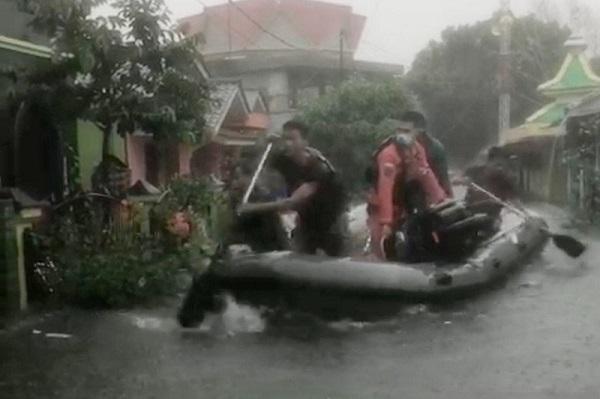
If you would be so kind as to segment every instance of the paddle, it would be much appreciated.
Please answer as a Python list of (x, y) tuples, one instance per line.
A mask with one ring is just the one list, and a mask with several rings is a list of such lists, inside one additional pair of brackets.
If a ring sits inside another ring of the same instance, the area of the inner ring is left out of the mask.
[(259, 176), (263, 169), (267, 159), (273, 147), (273, 143), (269, 143), (266, 149), (263, 154), (255, 172), (247, 189), (243, 197), (241, 205), (247, 204), (257, 182)]
[[(554, 233), (546, 229), (547, 234), (551, 237), (555, 246), (560, 249), (572, 258), (578, 258), (586, 249), (586, 245), (569, 235), (559, 234)], [(528, 213), (507, 202), (502, 200), (492, 193), (475, 183), (471, 182), (469, 186), (486, 195), (491, 199), (524, 219), (531, 217)]]

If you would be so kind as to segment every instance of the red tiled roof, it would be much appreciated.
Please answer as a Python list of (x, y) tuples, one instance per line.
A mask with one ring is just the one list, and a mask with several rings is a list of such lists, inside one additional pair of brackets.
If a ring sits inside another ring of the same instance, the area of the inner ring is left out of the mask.
[(270, 126), (271, 122), (270, 118), (267, 114), (261, 113), (250, 113), (244, 122), (240, 124), (233, 124), (228, 126), (228, 128), (236, 129), (241, 131), (262, 132), (266, 131)]
[(348, 32), (347, 43), (350, 49), (356, 50), (366, 22), (366, 17), (358, 15), (352, 13), (352, 8), (348, 6), (310, 0), (242, 0), (235, 3), (237, 8), (226, 3), (216, 6), (206, 7), (203, 13), (181, 19), (180, 24), (185, 33), (191, 35), (204, 32), (209, 24), (215, 24), (222, 29), (223, 35), (227, 35), (227, 26), (229, 20), (232, 28), (232, 43), (233, 47), (249, 48), (259, 38), (262, 33), (261, 29), (244, 15), (237, 7), (243, 9), (245, 13), (268, 30), (269, 24), (279, 16), (283, 16), (293, 26), (295, 31), (314, 46), (318, 47), (333, 37), (337, 37), (342, 29), (347, 28)]

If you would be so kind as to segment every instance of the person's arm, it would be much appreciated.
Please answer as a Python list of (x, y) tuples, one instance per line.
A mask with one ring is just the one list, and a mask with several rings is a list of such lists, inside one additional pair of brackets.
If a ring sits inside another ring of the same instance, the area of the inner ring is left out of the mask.
[(447, 156), (444, 146), (440, 141), (430, 136), (430, 141), (431, 163), (430, 167), (433, 169), (440, 186), (449, 197), (453, 197), (453, 190), (449, 175)]
[(376, 194), (378, 206), (378, 223), (384, 226), (384, 236), (390, 235), (394, 221), (395, 205), (394, 207), (395, 185), (398, 177), (402, 172), (400, 169), (400, 157), (394, 147), (390, 146), (380, 152), (377, 158), (378, 177)]
[(241, 214), (260, 213), (267, 212), (274, 212), (295, 211), (300, 209), (308, 203), (318, 190), (318, 183), (314, 182), (303, 183), (290, 197), (281, 200), (261, 203), (249, 204), (244, 204), (238, 208), (238, 213)]
[(452, 185), (450, 181), (449, 172), (448, 168), (447, 157), (443, 147), (441, 147), (439, 157), (439, 173), (440, 183), (442, 187), (446, 193), (449, 197), (454, 197)]
[[(328, 180), (330, 176), (331, 171), (326, 164), (315, 158), (312, 158), (308, 161), (311, 162), (305, 177), (306, 182), (302, 184), (293, 192), (289, 198), (270, 202), (254, 204), (248, 204), (244, 205), (238, 209), (238, 213), (242, 214), (249, 213), (278, 211), (276, 212), (291, 211), (297, 211), (306, 206), (312, 199), (322, 184), (328, 184)], [(277, 164), (275, 170), (282, 170), (286, 167), (285, 164)]]
[(411, 154), (410, 164), (408, 168), (410, 176), (419, 182), (426, 196), (426, 205), (431, 206), (441, 202), (447, 198), (447, 194), (428, 161), (425, 149), (419, 143), (415, 143), (410, 154)]
[[(286, 210), (289, 205), (288, 202), (288, 198), (272, 200), (270, 193), (272, 187), (269, 187), (269, 195), (263, 195), (262, 197), (258, 197), (261, 202), (251, 203), (247, 203), (239, 205), (236, 210), (238, 215), (244, 215), (258, 213), (276, 212), (282, 210)], [(262, 177), (268, 174), (271, 179), (276, 174), (281, 175), (281, 170), (287, 167), (284, 157), (275, 150), (266, 161), (266, 167), (263, 171)], [(256, 200), (257, 196), (252, 195)]]

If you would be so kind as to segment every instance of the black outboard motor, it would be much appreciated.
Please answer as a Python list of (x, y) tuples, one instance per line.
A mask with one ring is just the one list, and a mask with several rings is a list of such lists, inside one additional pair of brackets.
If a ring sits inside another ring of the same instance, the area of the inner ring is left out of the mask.
[(494, 225), (495, 219), (485, 214), (473, 213), (461, 203), (454, 201), (447, 201), (431, 209), (411, 214), (401, 230), (397, 232), (393, 240), (386, 241), (386, 252), (390, 258), (399, 261), (415, 263), (421, 262), (444, 261), (457, 261), (471, 254), (476, 248), (478, 244), (495, 232)]

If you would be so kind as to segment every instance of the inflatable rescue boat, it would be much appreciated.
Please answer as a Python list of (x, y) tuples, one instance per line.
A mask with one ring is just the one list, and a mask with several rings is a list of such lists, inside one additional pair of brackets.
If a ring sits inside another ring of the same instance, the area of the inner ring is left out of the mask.
[(220, 286), (230, 288), (271, 284), (278, 287), (306, 288), (363, 295), (407, 297), (421, 299), (433, 298), (479, 289), (500, 280), (517, 267), (526, 263), (531, 256), (539, 253), (549, 237), (548, 227), (542, 218), (535, 216), (523, 218), (507, 213), (502, 216), (502, 225), (496, 234), (479, 244), (471, 255), (457, 262), (402, 263), (374, 261), (358, 258), (332, 258), (324, 256), (303, 255), (287, 251), (253, 253), (248, 247), (239, 247), (233, 250), (220, 262), (213, 266), (211, 273)]

